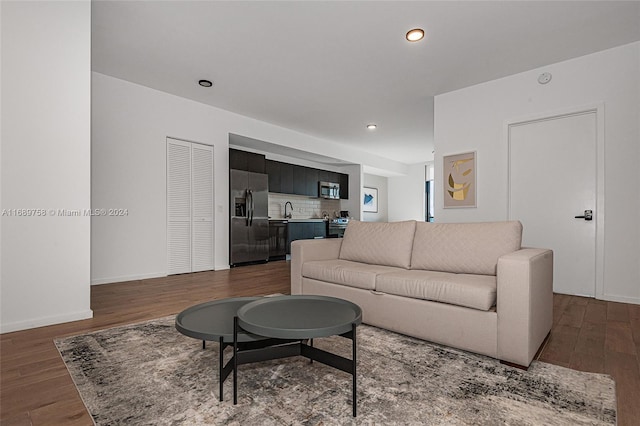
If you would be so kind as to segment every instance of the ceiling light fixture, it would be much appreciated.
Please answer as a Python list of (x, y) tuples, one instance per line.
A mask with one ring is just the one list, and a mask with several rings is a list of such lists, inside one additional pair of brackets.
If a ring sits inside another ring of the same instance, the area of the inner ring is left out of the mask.
[(370, 124), (369, 124), (365, 127), (369, 130), (375, 130), (377, 127), (377, 125), (372, 123)]
[(419, 28), (416, 28), (411, 30), (406, 33), (406, 39), (410, 42), (416, 42), (424, 38), (424, 30)]
[(213, 83), (211, 81), (203, 79), (199, 80), (198, 84), (203, 87), (212, 87)]

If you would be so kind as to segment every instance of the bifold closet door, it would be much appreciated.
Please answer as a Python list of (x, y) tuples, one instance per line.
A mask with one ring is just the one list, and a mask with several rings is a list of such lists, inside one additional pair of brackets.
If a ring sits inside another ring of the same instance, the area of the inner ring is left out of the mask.
[(192, 144), (192, 271), (196, 272), (214, 269), (213, 243), (214, 245), (213, 230), (213, 147), (199, 144)]
[(167, 138), (167, 233), (168, 275), (208, 270), (214, 269), (213, 241), (213, 147)]

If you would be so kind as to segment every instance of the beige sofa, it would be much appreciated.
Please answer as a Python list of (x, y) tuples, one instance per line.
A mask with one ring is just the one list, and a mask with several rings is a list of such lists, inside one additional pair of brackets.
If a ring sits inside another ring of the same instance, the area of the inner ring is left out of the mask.
[(352, 301), (363, 309), (363, 321), (368, 324), (438, 343), (490, 356), (511, 363), (528, 366), (550, 330), (552, 323), (553, 252), (547, 249), (521, 248), (522, 225), (518, 222), (447, 224), (410, 221), (390, 223), (350, 221), (343, 239), (301, 240), (292, 243), (291, 294), (312, 294), (332, 296)]

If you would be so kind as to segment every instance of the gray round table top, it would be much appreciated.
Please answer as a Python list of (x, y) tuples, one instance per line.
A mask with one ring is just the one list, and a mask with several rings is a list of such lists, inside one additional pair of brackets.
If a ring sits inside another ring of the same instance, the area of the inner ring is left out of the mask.
[[(239, 308), (251, 302), (262, 299), (262, 297), (239, 297), (218, 300), (204, 303), (193, 306), (183, 311), (176, 316), (175, 325), (176, 329), (181, 333), (187, 336), (202, 340), (213, 341), (218, 341), (222, 336), (224, 342), (229, 343), (233, 343), (233, 336), (234, 318)], [(238, 334), (238, 342), (249, 342), (253, 341), (264, 340), (266, 337), (253, 335), (241, 330)]]
[(301, 339), (332, 336), (342, 334), (352, 330), (352, 324), (360, 325), (362, 321), (362, 309), (354, 303), (338, 298), (313, 295), (290, 295), (264, 298), (248, 303), (237, 310), (238, 324), (245, 330), (251, 333), (272, 338), (287, 339)]

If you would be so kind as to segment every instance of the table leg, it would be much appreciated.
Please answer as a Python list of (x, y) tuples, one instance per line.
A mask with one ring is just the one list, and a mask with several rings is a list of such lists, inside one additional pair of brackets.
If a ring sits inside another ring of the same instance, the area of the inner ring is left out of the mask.
[(234, 384), (233, 393), (234, 405), (238, 404), (237, 403), (237, 384), (238, 380), (237, 377), (238, 355), (238, 317), (234, 315), (234, 331), (233, 335), (234, 339), (233, 368), (233, 372)]
[(352, 386), (352, 397), (353, 413), (353, 417), (356, 417), (356, 404), (357, 386), (356, 381), (357, 383), (356, 368), (356, 324), (352, 324), (352, 365), (353, 369)]
[(223, 384), (224, 382), (222, 377), (223, 373), (224, 363), (224, 354), (223, 337), (220, 337), (219, 340), (219, 400), (223, 402)]
[(202, 348), (203, 350), (206, 349), (206, 341), (204, 340), (202, 340)]
[[(313, 347), (313, 338), (309, 339), (309, 346), (312, 347)], [(310, 364), (314, 363), (313, 362), (313, 359), (310, 358)]]

